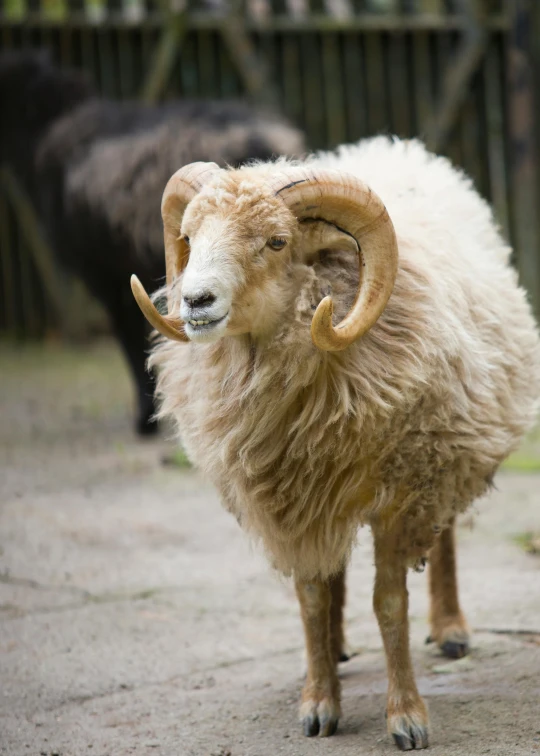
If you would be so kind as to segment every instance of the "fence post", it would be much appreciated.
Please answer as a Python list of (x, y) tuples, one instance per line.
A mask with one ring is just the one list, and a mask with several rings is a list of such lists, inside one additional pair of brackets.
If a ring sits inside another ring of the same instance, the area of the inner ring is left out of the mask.
[(486, 51), (488, 36), (485, 26), (486, 14), (484, 4), (485, 0), (459, 0), (459, 6), (466, 23), (466, 28), (462, 43), (456, 54), (456, 60), (447, 75), (444, 84), (443, 96), (435, 114), (425, 129), (427, 146), (435, 152), (440, 152), (445, 148), (464, 102), (468, 94), (471, 80), (481, 63)]
[(163, 23), (161, 36), (154, 54), (151, 66), (143, 84), (141, 95), (141, 99), (148, 104), (153, 104), (159, 101), (167, 86), (170, 75), (187, 30), (187, 16), (186, 2), (182, 0), (178, 2), (161, 2), (161, 8)]
[(252, 101), (259, 105), (272, 106), (278, 107), (279, 99), (271, 80), (267, 66), (261, 54), (258, 53), (246, 27), (243, 13), (242, 0), (231, 0), (228, 10), (220, 25), (221, 34), (231, 59), (239, 75), (247, 95)]
[(507, 0), (511, 24), (507, 66), (509, 147), (511, 205), (513, 234), (517, 255), (517, 264), (521, 282), (527, 290), (536, 315), (540, 318), (540, 238), (538, 222), (539, 207), (537, 142), (535, 131), (535, 106), (533, 61), (537, 66), (539, 62), (539, 47), (534, 34), (537, 14), (536, 0)]
[(75, 306), (76, 302), (71, 302), (71, 307), (68, 306), (67, 292), (53, 252), (45, 238), (45, 234), (31, 202), (19, 181), (7, 166), (1, 166), (0, 171), (0, 187), (10, 203), (17, 219), (18, 225), (35, 265), (45, 292), (52, 307), (61, 331), (66, 337), (75, 339), (83, 333), (82, 316), (82, 311)]

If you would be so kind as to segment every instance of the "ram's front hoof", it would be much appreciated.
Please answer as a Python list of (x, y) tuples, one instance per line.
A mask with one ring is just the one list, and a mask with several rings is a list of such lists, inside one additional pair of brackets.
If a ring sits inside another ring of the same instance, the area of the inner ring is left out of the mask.
[(412, 728), (407, 734), (393, 734), (393, 738), (395, 743), (401, 751), (406, 751), (418, 749), (424, 749), (428, 747), (428, 735), (425, 729)]
[(426, 707), (421, 697), (416, 703), (400, 710), (395, 710), (393, 714), (387, 716), (387, 722), (388, 730), (399, 749), (403, 751), (416, 750), (424, 749), (428, 747), (428, 732), (429, 720)]
[(339, 704), (330, 698), (326, 697), (318, 701), (314, 699), (305, 700), (300, 707), (300, 720), (302, 724), (303, 734), (308, 737), (318, 736), (327, 737), (334, 735), (337, 729), (340, 713)]

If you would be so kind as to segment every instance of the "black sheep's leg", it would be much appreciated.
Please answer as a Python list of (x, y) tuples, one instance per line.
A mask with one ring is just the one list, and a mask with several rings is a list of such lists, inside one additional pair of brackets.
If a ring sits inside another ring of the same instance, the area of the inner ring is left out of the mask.
[(154, 411), (155, 375), (146, 368), (147, 353), (149, 348), (148, 335), (149, 331), (145, 320), (131, 292), (128, 281), (120, 281), (116, 278), (111, 279), (109, 271), (92, 271), (93, 276), (89, 276), (87, 270), (84, 279), (90, 289), (104, 306), (110, 318), (116, 336), (128, 361), (137, 393), (138, 413), (136, 421), (136, 431), (142, 435), (150, 435), (157, 432), (158, 424), (153, 418)]
[(155, 387), (155, 375), (146, 368), (147, 353), (149, 348), (148, 331), (145, 320), (129, 290), (110, 304), (109, 309), (115, 331), (129, 364), (136, 387), (138, 406), (138, 416), (136, 422), (136, 431), (142, 435), (150, 435), (155, 433), (158, 428), (157, 422), (153, 417), (155, 409), (154, 399)]

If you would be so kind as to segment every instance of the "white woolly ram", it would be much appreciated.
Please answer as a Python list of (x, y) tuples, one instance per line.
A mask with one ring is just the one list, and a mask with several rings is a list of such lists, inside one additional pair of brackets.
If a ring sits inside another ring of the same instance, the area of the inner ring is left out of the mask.
[(468, 629), (459, 607), (454, 569), (453, 518), (487, 490), (496, 470), (534, 420), (540, 386), (540, 351), (535, 323), (487, 204), (477, 196), (468, 179), (445, 160), (428, 154), (420, 143), (377, 138), (299, 164), (282, 161), (227, 171), (201, 162), (183, 168), (168, 182), (163, 201), (170, 315), (159, 315), (135, 279), (132, 288), (146, 316), (168, 339), (156, 347), (151, 361), (160, 367), (159, 389), (163, 414), (176, 418), (181, 440), (193, 462), (214, 480), (226, 505), (246, 530), (260, 539), (277, 570), (294, 575), (305, 631), (309, 667), (300, 712), (306, 735), (335, 733), (340, 710), (337, 661), (344, 656), (342, 622), (345, 568), (360, 525), (370, 524), (374, 539), (376, 574), (373, 601), (388, 658), (387, 728), (404, 751), (428, 746), (428, 713), (416, 686), (409, 653), (406, 568), (431, 560), (432, 636), (449, 656), (467, 651)]

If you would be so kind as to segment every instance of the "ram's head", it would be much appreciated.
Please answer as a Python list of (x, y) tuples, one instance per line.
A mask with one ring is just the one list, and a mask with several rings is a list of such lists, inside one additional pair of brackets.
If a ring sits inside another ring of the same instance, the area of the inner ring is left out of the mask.
[(321, 251), (329, 249), (352, 250), (357, 255), (360, 268), (360, 283), (355, 302), (346, 317), (334, 327), (332, 320), (333, 308), (331, 297), (325, 297), (319, 304), (313, 316), (311, 331), (314, 344), (322, 350), (333, 351), (344, 349), (371, 328), (383, 310), (392, 291), (397, 270), (397, 244), (392, 223), (380, 198), (354, 176), (317, 168), (315, 164), (298, 167), (281, 163), (239, 170), (223, 170), (213, 163), (193, 163), (176, 172), (168, 183), (163, 196), (162, 211), (164, 225), (167, 283), (172, 286), (182, 273), (180, 297), (170, 296), (168, 316), (162, 316), (153, 305), (136, 277), (132, 276), (132, 290), (143, 312), (151, 324), (166, 337), (181, 341), (215, 341), (225, 335), (260, 333), (276, 322), (289, 280), (286, 272), (291, 261), (310, 261)]

